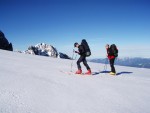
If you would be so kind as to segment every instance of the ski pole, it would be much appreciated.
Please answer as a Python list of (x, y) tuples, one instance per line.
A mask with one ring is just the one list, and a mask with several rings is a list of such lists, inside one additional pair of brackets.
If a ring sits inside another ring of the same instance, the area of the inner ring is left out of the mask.
[(72, 59), (71, 64), (71, 73), (72, 71), (73, 62), (74, 52), (74, 48), (73, 50), (72, 58), (71, 61)]
[(108, 61), (106, 57), (105, 61), (104, 70), (106, 73), (107, 69), (107, 65)]
[(74, 60), (76, 60), (77, 56), (77, 53), (76, 55)]

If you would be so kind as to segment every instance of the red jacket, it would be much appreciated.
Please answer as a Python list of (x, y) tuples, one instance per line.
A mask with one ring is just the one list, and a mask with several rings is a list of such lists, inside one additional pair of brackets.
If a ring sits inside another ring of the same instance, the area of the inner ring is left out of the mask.
[(108, 59), (114, 59), (115, 57), (116, 56), (112, 55), (112, 53), (110, 49), (111, 48), (106, 49), (107, 51), (107, 55)]

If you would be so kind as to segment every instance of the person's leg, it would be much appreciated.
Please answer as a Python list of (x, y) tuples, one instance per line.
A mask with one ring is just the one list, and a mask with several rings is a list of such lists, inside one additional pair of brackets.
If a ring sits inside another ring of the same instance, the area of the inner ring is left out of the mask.
[(87, 65), (86, 57), (84, 57), (83, 62), (83, 63), (87, 70), (89, 70), (84, 74), (91, 75), (91, 70), (88, 64)]
[(83, 63), (87, 70), (91, 69), (90, 68), (88, 64), (87, 65), (86, 57), (83, 58)]
[(76, 74), (81, 74), (82, 72), (80, 63), (83, 61), (83, 57), (81, 55), (77, 62), (78, 71), (76, 71)]
[(77, 62), (78, 71), (79, 70), (81, 70), (81, 65), (79, 64), (83, 61), (83, 57), (81, 55)]
[(110, 62), (111, 72), (116, 73), (115, 69), (114, 64), (115, 59), (110, 59)]

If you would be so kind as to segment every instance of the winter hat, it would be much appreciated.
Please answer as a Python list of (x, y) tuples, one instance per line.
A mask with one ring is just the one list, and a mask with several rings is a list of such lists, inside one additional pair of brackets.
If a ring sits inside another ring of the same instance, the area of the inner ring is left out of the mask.
[(79, 43), (75, 42), (77, 43), (74, 43), (74, 47), (77, 47), (75, 46)]

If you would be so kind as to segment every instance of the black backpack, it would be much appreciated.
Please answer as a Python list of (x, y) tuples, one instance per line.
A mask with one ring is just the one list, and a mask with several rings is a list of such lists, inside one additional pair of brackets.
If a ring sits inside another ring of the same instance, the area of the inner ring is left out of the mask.
[(87, 42), (84, 38), (81, 43), (81, 44), (83, 47), (84, 48), (86, 57), (89, 57), (91, 55), (91, 51)]
[(110, 47), (112, 54), (113, 55), (116, 57), (118, 57), (118, 50), (116, 45), (114, 44), (113, 43)]

